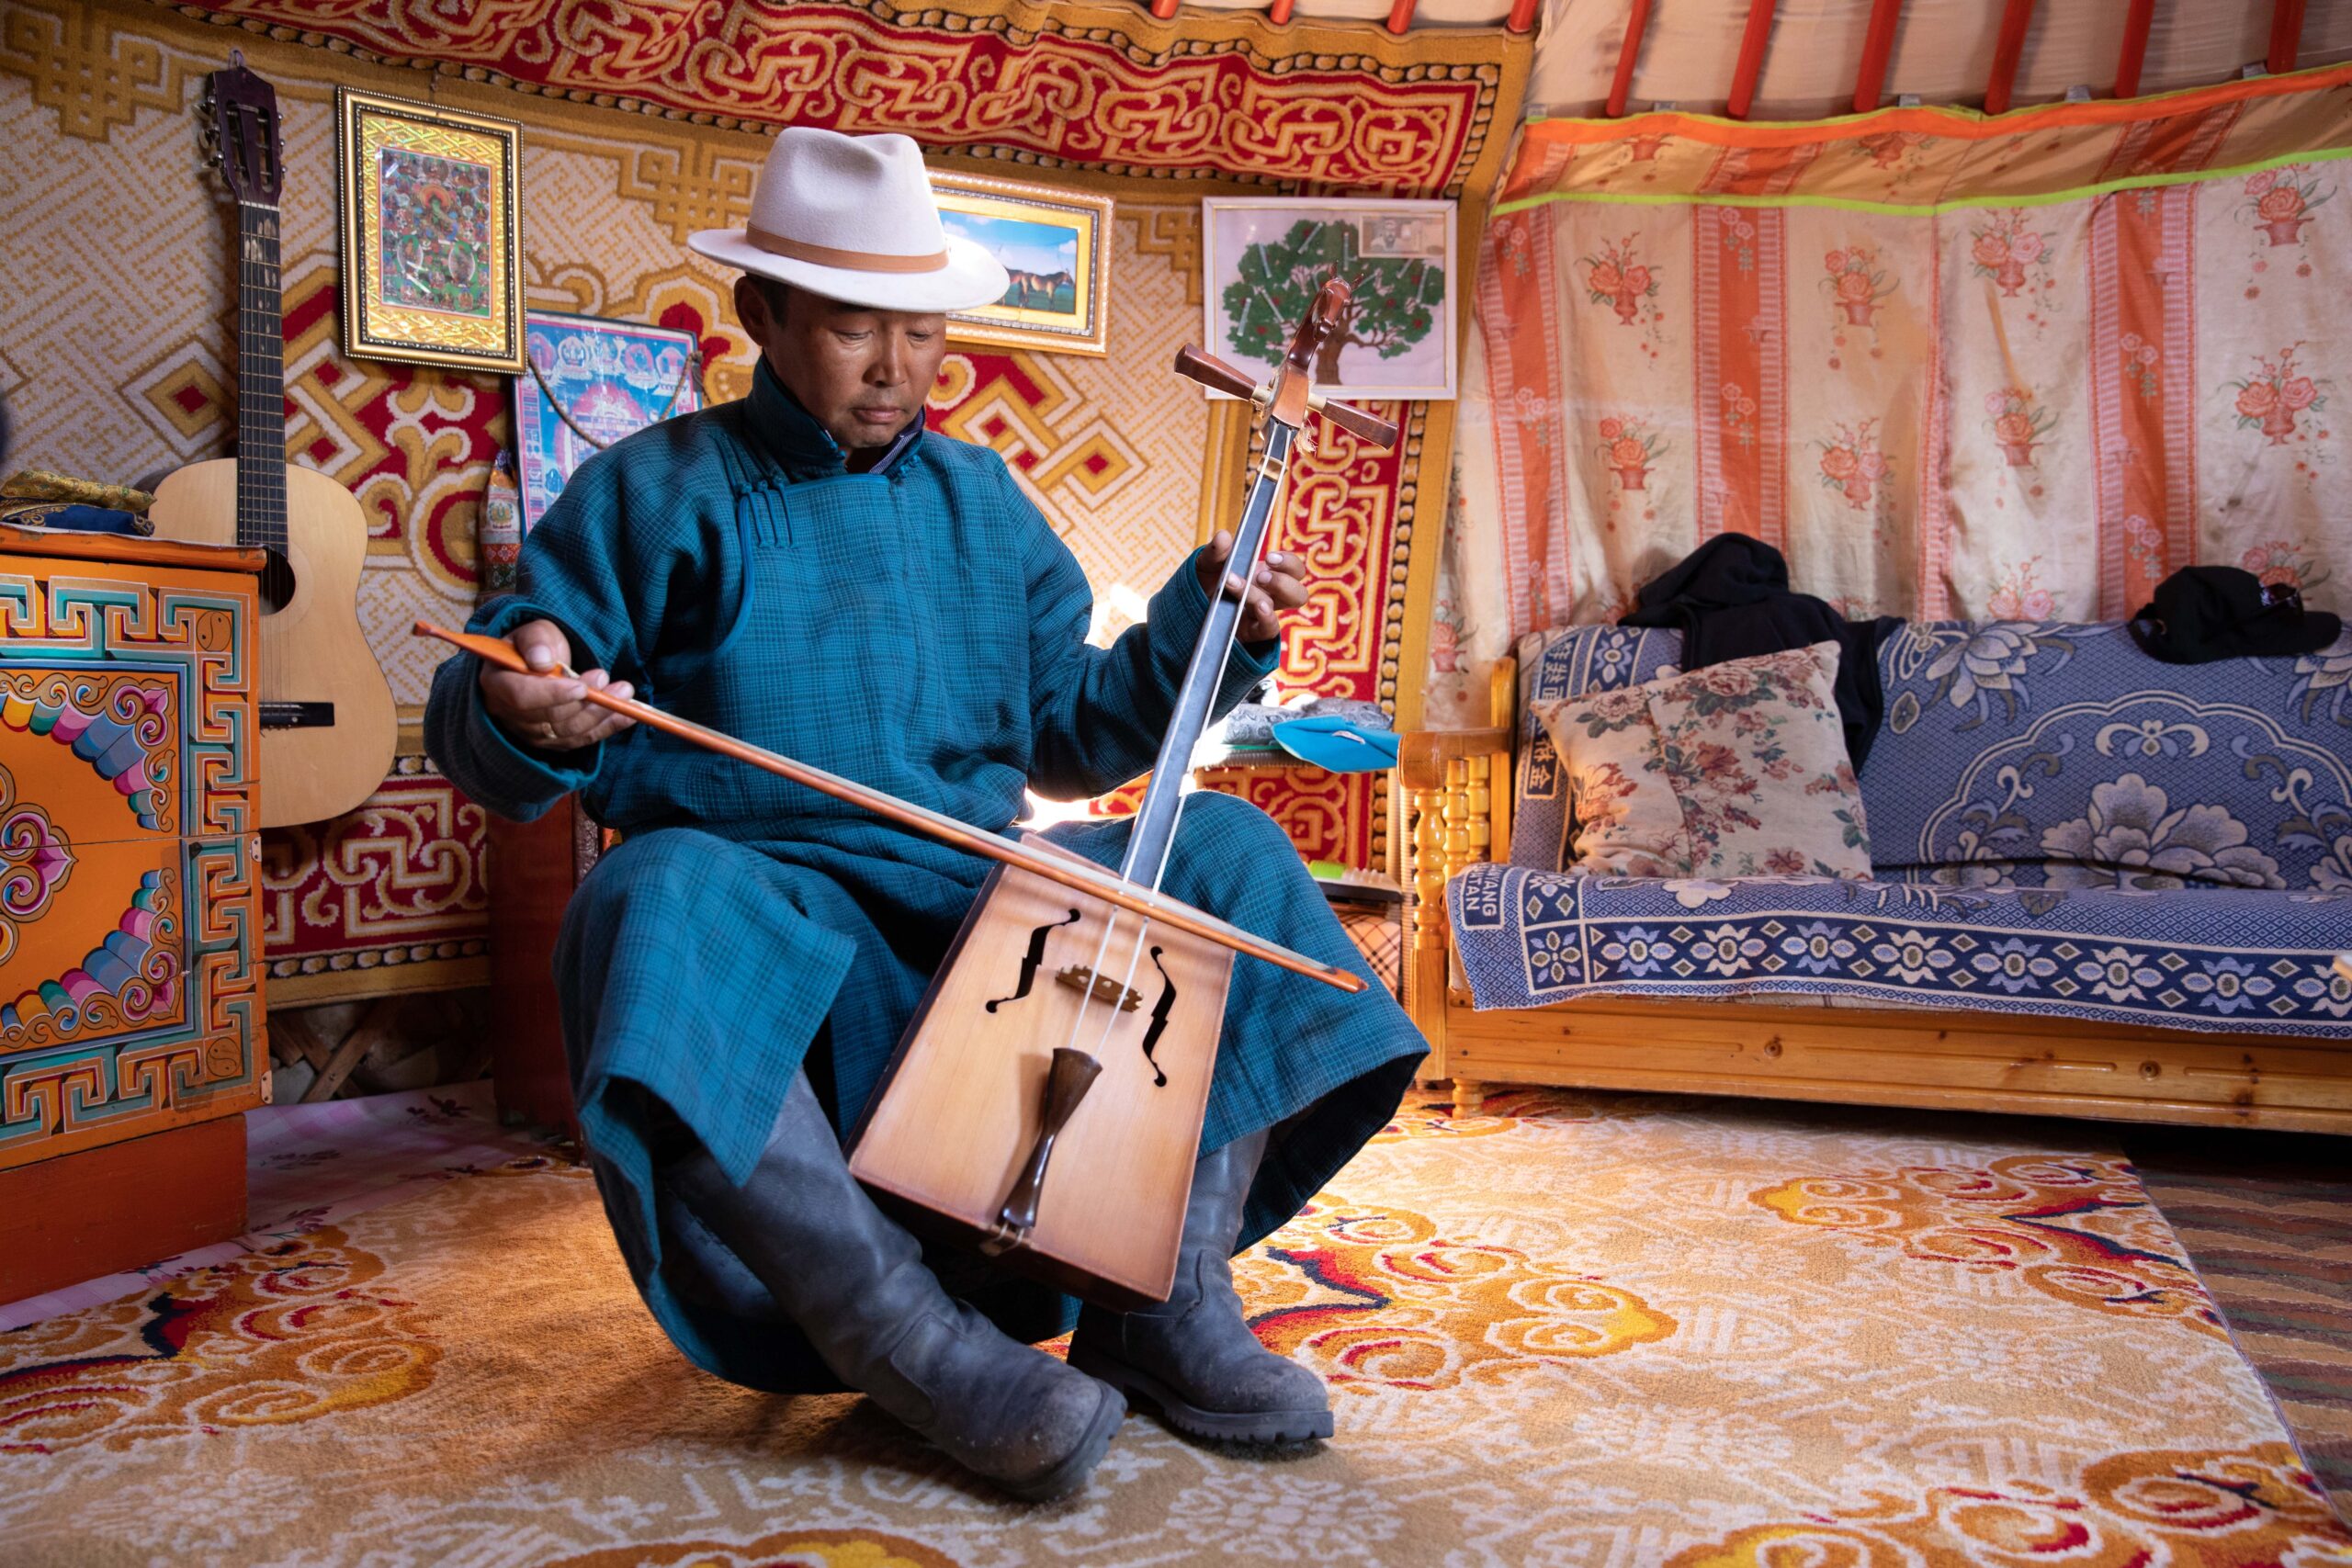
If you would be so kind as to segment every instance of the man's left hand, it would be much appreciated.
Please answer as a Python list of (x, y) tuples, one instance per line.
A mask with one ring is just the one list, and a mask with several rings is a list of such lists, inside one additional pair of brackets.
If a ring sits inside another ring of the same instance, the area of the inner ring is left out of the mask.
[(1308, 592), (1295, 554), (1271, 550), (1262, 558), (1250, 582), (1245, 583), (1238, 573), (1226, 570), (1235, 541), (1230, 530), (1219, 529), (1197, 556), (1199, 580), (1204, 592), (1214, 593), (1216, 581), (1223, 576), (1225, 596), (1240, 600), (1243, 607), (1236, 639), (1246, 644), (1271, 641), (1280, 636), (1282, 614), (1304, 604)]

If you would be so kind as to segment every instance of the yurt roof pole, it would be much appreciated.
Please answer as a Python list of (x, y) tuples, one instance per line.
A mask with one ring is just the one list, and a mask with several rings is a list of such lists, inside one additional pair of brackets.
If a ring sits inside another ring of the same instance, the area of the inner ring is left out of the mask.
[(1903, 0), (1874, 0), (1865, 37), (1853, 107), (1856, 113), (1869, 112), (1878, 107)]
[(1750, 6), (1725, 114), (1732, 118), (1744, 119), (1748, 116), (1769, 42), (1776, 0), (1750, 0)]
[(2151, 29), (2154, 0), (2131, 0), (2124, 27), (2114, 94), (2119, 99), (2137, 96)]
[(1626, 111), (1634, 73), (1651, 9), (1652, 0), (1634, 0), (1622, 42), (1614, 77), (1606, 106), (1606, 114), (1611, 118), (1621, 118)]
[(2267, 71), (2275, 75), (2295, 70), (2305, 10), (2305, 0), (2274, 0), (2270, 41), (2266, 62)]
[(1984, 107), (1985, 114), (2001, 114), (2010, 107), (2011, 96), (2020, 62), (2024, 41), (2034, 7), (2034, 0), (2007, 0), (1996, 39), (1992, 73), (1987, 87)]

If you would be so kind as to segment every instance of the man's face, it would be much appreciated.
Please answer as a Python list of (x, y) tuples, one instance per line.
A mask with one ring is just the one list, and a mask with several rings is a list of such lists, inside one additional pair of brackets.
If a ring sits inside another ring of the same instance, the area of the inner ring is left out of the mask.
[(788, 291), (781, 315), (771, 307), (766, 294), (747, 276), (737, 282), (738, 316), (785, 388), (820, 423), (846, 455), (876, 457), (921, 412), (945, 355), (944, 317), (937, 313), (909, 313), (843, 304), (797, 288)]

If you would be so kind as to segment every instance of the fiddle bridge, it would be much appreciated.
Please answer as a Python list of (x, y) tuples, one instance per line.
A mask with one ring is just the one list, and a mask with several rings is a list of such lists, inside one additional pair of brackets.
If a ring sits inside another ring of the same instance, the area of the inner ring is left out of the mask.
[(850, 1142), (850, 1171), (910, 1227), (978, 1247), (1005, 1266), (1116, 1311), (1163, 1302), (1170, 1292), (1235, 955), (1229, 949), (1121, 910), (1016, 867), (1002, 867), (986, 883)]
[(1095, 1001), (1116, 1006), (1121, 1011), (1133, 1012), (1141, 1006), (1141, 993), (1106, 975), (1099, 975), (1089, 965), (1073, 964), (1059, 971), (1056, 977), (1057, 983), (1092, 998)]

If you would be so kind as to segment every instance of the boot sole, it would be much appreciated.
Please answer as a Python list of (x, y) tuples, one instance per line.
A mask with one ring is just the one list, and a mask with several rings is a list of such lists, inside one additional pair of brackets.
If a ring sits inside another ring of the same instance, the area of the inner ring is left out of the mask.
[(1041, 1476), (1024, 1482), (998, 1481), (1002, 1489), (1020, 1501), (1031, 1503), (1052, 1502), (1080, 1488), (1102, 1458), (1126, 1414), (1126, 1402), (1116, 1386), (1106, 1386), (1102, 1390), (1096, 1415), (1078, 1446), (1060, 1462)]
[(1259, 1445), (1297, 1444), (1332, 1438), (1335, 1423), (1329, 1408), (1283, 1411), (1215, 1412), (1192, 1405), (1153, 1376), (1093, 1348), (1072, 1344), (1068, 1363), (1133, 1398), (1139, 1398), (1154, 1407), (1164, 1423), (1184, 1434), (1207, 1439)]

